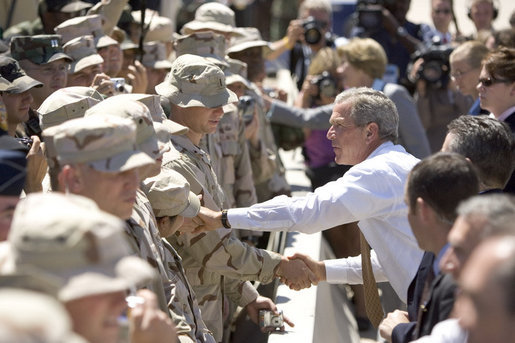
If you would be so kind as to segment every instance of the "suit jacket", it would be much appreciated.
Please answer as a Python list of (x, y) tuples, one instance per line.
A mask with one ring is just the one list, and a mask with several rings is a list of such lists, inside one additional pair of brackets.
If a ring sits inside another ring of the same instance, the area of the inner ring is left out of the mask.
[(453, 307), (455, 294), (456, 285), (451, 275), (442, 274), (438, 274), (433, 281), (430, 287), (430, 296), (423, 311), (420, 324), (419, 332), (416, 334), (417, 317), (426, 278), (429, 274), (435, 257), (431, 252), (425, 252), (417, 273), (414, 279), (408, 289), (408, 315), (411, 323), (403, 323), (396, 326), (392, 332), (392, 343), (400, 343), (409, 342), (422, 336), (430, 334), (433, 327), (439, 322), (447, 319)]
[[(504, 189), (504, 192), (512, 194), (515, 194), (515, 171), (514, 171)], [(515, 135), (515, 112), (514, 112), (503, 121), (509, 125), (513, 135)]]

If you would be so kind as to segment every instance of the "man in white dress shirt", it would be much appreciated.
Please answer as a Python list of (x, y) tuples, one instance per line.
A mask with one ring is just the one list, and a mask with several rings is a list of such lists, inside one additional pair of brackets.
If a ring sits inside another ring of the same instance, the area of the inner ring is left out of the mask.
[[(212, 230), (221, 227), (267, 231), (298, 231), (306, 233), (313, 233), (342, 224), (358, 221), (358, 225), (372, 249), (371, 260), (376, 282), (389, 281), (401, 300), (406, 301), (407, 288), (415, 275), (423, 253), (418, 247), (407, 220), (408, 209), (403, 199), (404, 186), (408, 173), (419, 160), (407, 153), (402, 146), (394, 144), (398, 135), (398, 116), (394, 103), (381, 92), (364, 87), (348, 90), (337, 96), (330, 120), (331, 126), (326, 137), (332, 141), (336, 163), (354, 165), (343, 177), (301, 197), (278, 196), (268, 201), (250, 207), (217, 212), (202, 208), (199, 217), (195, 219), (200, 226), (195, 230)], [(361, 256), (316, 263), (315, 273), (318, 280), (326, 280), (331, 283), (359, 284), (363, 282), (361, 270)], [(296, 256), (308, 262), (316, 262), (298, 254)]]

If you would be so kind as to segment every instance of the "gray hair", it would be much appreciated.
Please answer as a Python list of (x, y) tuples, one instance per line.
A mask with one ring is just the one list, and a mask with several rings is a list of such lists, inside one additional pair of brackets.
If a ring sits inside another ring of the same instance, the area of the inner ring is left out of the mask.
[(331, 3), (329, 0), (304, 0), (299, 7), (298, 13), (298, 17), (301, 18), (305, 11), (312, 10), (321, 10), (326, 11), (330, 16), (333, 13)]
[(338, 95), (335, 100), (335, 104), (348, 103), (352, 106), (350, 116), (356, 126), (363, 127), (372, 122), (377, 124), (379, 129), (379, 137), (383, 140), (388, 140), (396, 143), (398, 138), (398, 132), (399, 118), (396, 106), (383, 92), (377, 91), (367, 87), (351, 88), (343, 92)]
[(509, 237), (502, 237), (502, 241), (499, 241), (508, 252), (504, 260), (496, 266), (492, 272), (491, 277), (491, 282), (498, 285), (504, 294), (504, 306), (507, 312), (511, 315), (515, 315), (515, 291), (513, 287), (515, 283), (515, 239), (514, 235)]

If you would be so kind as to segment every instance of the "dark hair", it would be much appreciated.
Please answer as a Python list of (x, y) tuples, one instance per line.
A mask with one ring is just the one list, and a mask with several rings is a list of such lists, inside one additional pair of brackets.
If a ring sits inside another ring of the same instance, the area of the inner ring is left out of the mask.
[(416, 204), (416, 199), (420, 197), (435, 211), (442, 220), (449, 223), (453, 223), (457, 216), (456, 210), (460, 202), (472, 196), (476, 195), (479, 191), (479, 180), (475, 168), (464, 156), (454, 153), (440, 152), (426, 158), (417, 164), (412, 170), (409, 175), (407, 183), (407, 193), (410, 207), (414, 208)]
[(515, 63), (512, 62), (515, 60), (515, 48), (499, 47), (499, 48), (491, 52), (487, 55), (483, 61), (483, 66), (490, 75), (492, 77), (510, 81), (515, 82)]
[(448, 124), (448, 134), (452, 134), (452, 138), (448, 147), (448, 151), (458, 153), (470, 159), (477, 169), (480, 180), (483, 185), (488, 188), (503, 188), (511, 175), (513, 170), (514, 156), (514, 140), (508, 125), (493, 118), (486, 116), (476, 116), (464, 115), (455, 119)]

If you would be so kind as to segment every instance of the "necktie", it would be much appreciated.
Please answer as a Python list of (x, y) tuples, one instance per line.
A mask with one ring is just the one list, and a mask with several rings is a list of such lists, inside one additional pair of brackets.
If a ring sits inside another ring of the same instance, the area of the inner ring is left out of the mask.
[(384, 313), (381, 304), (378, 291), (377, 284), (374, 277), (372, 267), (370, 256), (370, 247), (362, 232), (360, 230), (360, 243), (362, 266), (362, 273), (365, 298), (365, 304), (367, 316), (376, 329), (384, 317)]
[(420, 337), (420, 333), (422, 321), (423, 314), (427, 311), (426, 307), (430, 299), (431, 294), (432, 290), (432, 284), (435, 278), (435, 275), (432, 267), (431, 266), (428, 274), (424, 283), (424, 287), (423, 289), (417, 314), (417, 321), (415, 329), (413, 332), (413, 339), (417, 339)]

